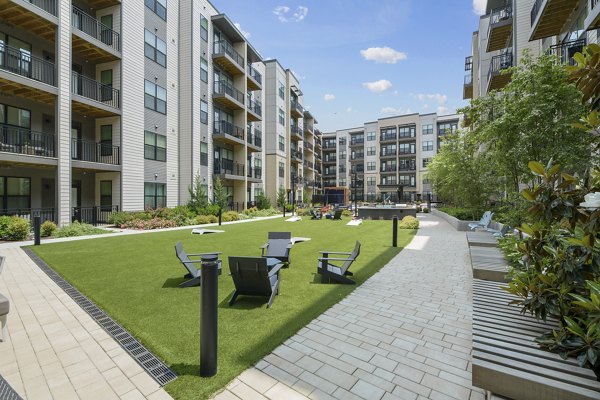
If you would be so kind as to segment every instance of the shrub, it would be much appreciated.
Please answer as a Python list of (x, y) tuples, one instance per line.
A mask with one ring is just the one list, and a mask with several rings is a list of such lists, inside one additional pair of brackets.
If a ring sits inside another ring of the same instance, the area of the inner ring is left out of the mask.
[(272, 208), (271, 202), (269, 198), (262, 194), (255, 196), (256, 205), (259, 210), (263, 210)]
[(205, 207), (201, 209), (197, 210), (199, 215), (211, 215), (218, 216), (219, 212), (219, 205), (217, 204), (210, 204)]
[(6, 235), (7, 229), (10, 224), (11, 220), (11, 217), (9, 216), (0, 216), (0, 239), (1, 239), (7, 236)]
[(235, 221), (239, 220), (239, 216), (237, 212), (233, 211), (229, 211), (222, 214), (222, 222), (226, 222)]
[(25, 240), (28, 238), (30, 231), (30, 223), (28, 220), (14, 216), (11, 217), (5, 232), (5, 239), (12, 241), (20, 241)]
[(258, 208), (256, 207), (251, 207), (249, 208), (244, 210), (243, 213), (247, 215), (251, 215), (251, 214), (256, 212), (257, 210), (258, 212)]
[(134, 218), (134, 217), (133, 213), (127, 212), (114, 212), (109, 216), (108, 221), (108, 223), (115, 226), (120, 227), (129, 221)]
[(216, 223), (218, 222), (218, 218), (216, 216), (212, 215), (200, 215), (196, 217), (195, 222), (197, 224), (203, 224)]
[(398, 227), (400, 229), (418, 229), (419, 227), (419, 221), (417, 218), (410, 216), (406, 216), (399, 222)]
[(287, 204), (285, 205), (285, 209), (287, 212), (291, 212), (294, 208), (293, 204)]
[(346, 217), (351, 217), (353, 216), (353, 212), (349, 210), (345, 209), (342, 211), (342, 215)]
[(124, 224), (123, 228), (142, 230), (148, 230), (165, 228), (169, 228), (178, 226), (175, 221), (157, 217), (150, 219), (135, 219), (131, 220)]
[(416, 211), (417, 213), (422, 212), (422, 208), (420, 206), (416, 206)]
[(427, 207), (423, 207), (422, 210), (423, 213), (429, 213), (430, 211)]
[(298, 208), (296, 211), (298, 216), (310, 216), (310, 209), (306, 208)]
[(55, 234), (56, 237), (70, 237), (111, 233), (111, 231), (95, 227), (91, 225), (76, 221), (71, 224), (56, 229)]
[(438, 209), (447, 214), (455, 217), (461, 220), (478, 220), (483, 216), (484, 211), (480, 209), (465, 208), (455, 207), (442, 207)]
[(57, 228), (56, 224), (53, 221), (47, 220), (41, 224), (41, 236), (44, 237), (52, 236), (54, 232), (55, 232)]

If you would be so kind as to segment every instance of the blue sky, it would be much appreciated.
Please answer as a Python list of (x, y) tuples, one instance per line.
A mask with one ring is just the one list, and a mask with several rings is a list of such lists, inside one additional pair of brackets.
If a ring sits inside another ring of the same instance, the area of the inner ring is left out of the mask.
[(478, 26), (477, 9), (486, 1), (476, 0), (267, 0), (212, 0), (213, 4), (239, 26), (263, 58), (277, 58), (284, 67), (292, 69), (299, 79), (304, 96), (304, 103), (317, 118), (321, 132), (358, 126), (378, 118), (412, 112), (431, 112), (450, 113), (467, 103), (461, 99), (465, 56), (470, 54), (472, 33)]

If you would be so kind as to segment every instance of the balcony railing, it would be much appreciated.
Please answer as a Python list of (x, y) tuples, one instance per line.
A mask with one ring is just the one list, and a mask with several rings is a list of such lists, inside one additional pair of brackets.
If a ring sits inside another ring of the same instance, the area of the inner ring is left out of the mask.
[(300, 126), (295, 125), (291, 125), (291, 132), (292, 134), (297, 136), (302, 137), (302, 133), (299, 127)]
[(304, 130), (308, 131), (309, 132), (313, 132), (314, 127), (313, 124), (307, 123), (305, 123), (304, 126)]
[(291, 106), (292, 110), (293, 110), (299, 113), (299, 114), (303, 114), (304, 113), (304, 109), (303, 108), (297, 101), (293, 100), (291, 100)]
[(380, 172), (397, 172), (397, 165), (381, 165), (380, 168)]
[(262, 131), (256, 128), (254, 130), (254, 145), (260, 148), (261, 146), (262, 148)]
[(292, 148), (291, 153), (292, 158), (299, 160), (302, 160), (303, 156), (302, 152)]
[(261, 85), (262, 85), (262, 76), (256, 69), (251, 66), (251, 64), (247, 64), (247, 71), (248, 75), (252, 77), (255, 81)]
[(26, 0), (26, 1), (39, 8), (55, 16), (57, 15), (56, 8), (56, 0)]
[(250, 98), (248, 98), (248, 109), (253, 112), (259, 116), (263, 115), (262, 114), (262, 106), (261, 102), (257, 100), (253, 100)]
[(305, 141), (303, 144), (303, 146), (306, 150), (307, 149), (313, 150), (314, 148), (313, 144)]
[(240, 176), (245, 176), (245, 165), (234, 162), (231, 160), (224, 159), (220, 160), (216, 160), (214, 167), (214, 174), (226, 174)]
[(360, 160), (364, 159), (364, 153), (355, 153), (351, 155), (351, 161)]
[(227, 121), (221, 120), (216, 122), (214, 126), (214, 134), (226, 134), (242, 140), (244, 140), (244, 131), (242, 128), (238, 127)]
[(399, 171), (403, 172), (410, 171), (416, 171), (416, 167), (415, 165), (411, 165), (405, 166), (401, 165), (400, 164)]
[(84, 76), (74, 71), (72, 71), (71, 89), (73, 93), (118, 109), (120, 108), (120, 94), (119, 90), (115, 89), (110, 85), (106, 85)]
[(498, 73), (503, 70), (513, 67), (513, 59), (512, 52), (508, 52), (506, 53), (494, 56), (491, 61), (490, 66), (488, 73), (488, 81), (492, 74)]
[(28, 78), (47, 84), (55, 86), (55, 67), (53, 63), (43, 60), (32, 55), (28, 52), (11, 47), (1, 43), (0, 46), (0, 69)]
[(87, 14), (82, 10), (75, 6), (72, 7), (72, 26), (117, 51), (120, 51), (120, 35), (116, 32), (93, 17)]
[(600, 0), (591, 0), (591, 9), (594, 9), (596, 6), (600, 1)]
[(55, 136), (50, 134), (35, 132), (28, 129), (4, 124), (0, 124), (0, 151), (18, 154), (43, 156), (46, 157), (55, 157)]
[(336, 148), (336, 144), (334, 140), (333, 142), (324, 142), (322, 147), (325, 149), (334, 149)]
[(314, 166), (313, 162), (306, 160), (304, 160), (304, 165), (305, 167), (313, 169), (314, 167)]
[(362, 139), (356, 139), (352, 138), (350, 142), (350, 146), (359, 145), (365, 144), (364, 143), (364, 138)]
[(213, 54), (217, 55), (218, 54), (226, 54), (230, 57), (243, 69), (244, 67), (244, 59), (233, 47), (227, 40), (223, 40), (213, 42)]
[(241, 104), (245, 104), (245, 97), (243, 93), (239, 90), (232, 86), (229, 82), (223, 81), (216, 81), (214, 84), (214, 92), (218, 94), (222, 94), (227, 95), (233, 98)]
[(107, 224), (110, 216), (113, 212), (118, 212), (119, 208), (118, 205), (111, 205), (107, 206), (78, 207), (72, 208), (72, 215), (73, 221), (77, 221), (94, 225), (103, 224)]
[(576, 65), (576, 61), (572, 57), (577, 53), (583, 51), (583, 48), (586, 44), (586, 39), (580, 39), (578, 40), (566, 42), (551, 46), (547, 51), (551, 54), (556, 55), (562, 64)]
[(390, 156), (394, 156), (397, 155), (397, 149), (393, 149), (381, 148), (380, 155), (382, 157)]
[(71, 158), (74, 160), (102, 163), (116, 165), (120, 165), (120, 147), (108, 144), (98, 143), (93, 141), (78, 139), (72, 139), (71, 146)]
[(380, 137), (380, 141), (389, 141), (396, 140), (397, 138), (397, 134), (381, 134)]
[(260, 179), (262, 178), (262, 168), (260, 167), (249, 167), (247, 173), (247, 177), (251, 178)]
[(499, 22), (502, 21), (512, 18), (512, 5), (508, 5), (496, 8), (491, 11), (490, 20), (489, 25), (490, 23), (490, 26)]

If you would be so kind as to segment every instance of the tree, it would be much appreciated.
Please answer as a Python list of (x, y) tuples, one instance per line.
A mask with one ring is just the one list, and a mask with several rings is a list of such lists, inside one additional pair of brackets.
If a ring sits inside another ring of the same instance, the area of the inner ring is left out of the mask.
[(582, 96), (575, 86), (568, 82), (568, 75), (565, 69), (554, 56), (543, 55), (534, 60), (529, 53), (525, 53), (520, 66), (511, 69), (512, 74), (511, 81), (504, 89), (502, 93), (493, 92), (488, 96), (473, 100), (471, 105), (462, 110), (472, 129), (471, 133), (491, 160), (495, 172), (506, 179), (506, 192), (518, 192), (520, 184), (529, 182), (532, 178), (527, 167), (529, 160), (536, 160), (545, 164), (552, 160), (572, 173), (583, 172), (592, 158), (590, 135), (572, 125), (584, 114), (585, 108), (581, 101)]
[(213, 182), (213, 193), (214, 199), (213, 203), (218, 205), (222, 209), (226, 209), (228, 202), (228, 194), (222, 183), (221, 179), (217, 177)]
[(287, 194), (286, 189), (282, 186), (280, 186), (277, 193), (277, 199), (276, 197), (277, 206), (283, 210), (287, 203)]
[(193, 184), (188, 187), (188, 190), (190, 195), (190, 199), (188, 203), (189, 207), (198, 212), (200, 210), (205, 208), (208, 204), (208, 195), (205, 187), (202, 183), (201, 177), (198, 173), (194, 178)]

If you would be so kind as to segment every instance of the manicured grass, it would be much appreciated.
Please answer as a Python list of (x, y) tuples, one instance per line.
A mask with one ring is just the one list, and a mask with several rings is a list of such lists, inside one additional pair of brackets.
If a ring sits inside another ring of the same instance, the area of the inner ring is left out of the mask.
[[(176, 231), (47, 244), (33, 248), (41, 258), (120, 323), (175, 370), (180, 377), (165, 387), (175, 399), (202, 399), (207, 398), (327, 309), (355, 289), (356, 285), (322, 284), (316, 272), (318, 252), (323, 250), (338, 251), (351, 251), (357, 238), (362, 244), (361, 255), (351, 268), (358, 285), (362, 283), (395, 256), (414, 236), (414, 230), (398, 230), (398, 248), (391, 247), (391, 221), (366, 221), (359, 227), (345, 226), (346, 221), (308, 220), (292, 223), (279, 219), (221, 226), (225, 233), (198, 236), (190, 234), (190, 229)], [(199, 378), (199, 287), (182, 289), (178, 288), (185, 272), (175, 256), (173, 246), (180, 239), (188, 253), (222, 251), (223, 273), (219, 278), (218, 374), (211, 378)], [(293, 236), (309, 237), (313, 240), (294, 245), (291, 252), (292, 267), (282, 270), (280, 292), (270, 309), (266, 309), (266, 298), (240, 297), (232, 308), (227, 305), (234, 288), (229, 272), (227, 257), (231, 255), (260, 256), (259, 246), (265, 243), (268, 231), (291, 231)]]

